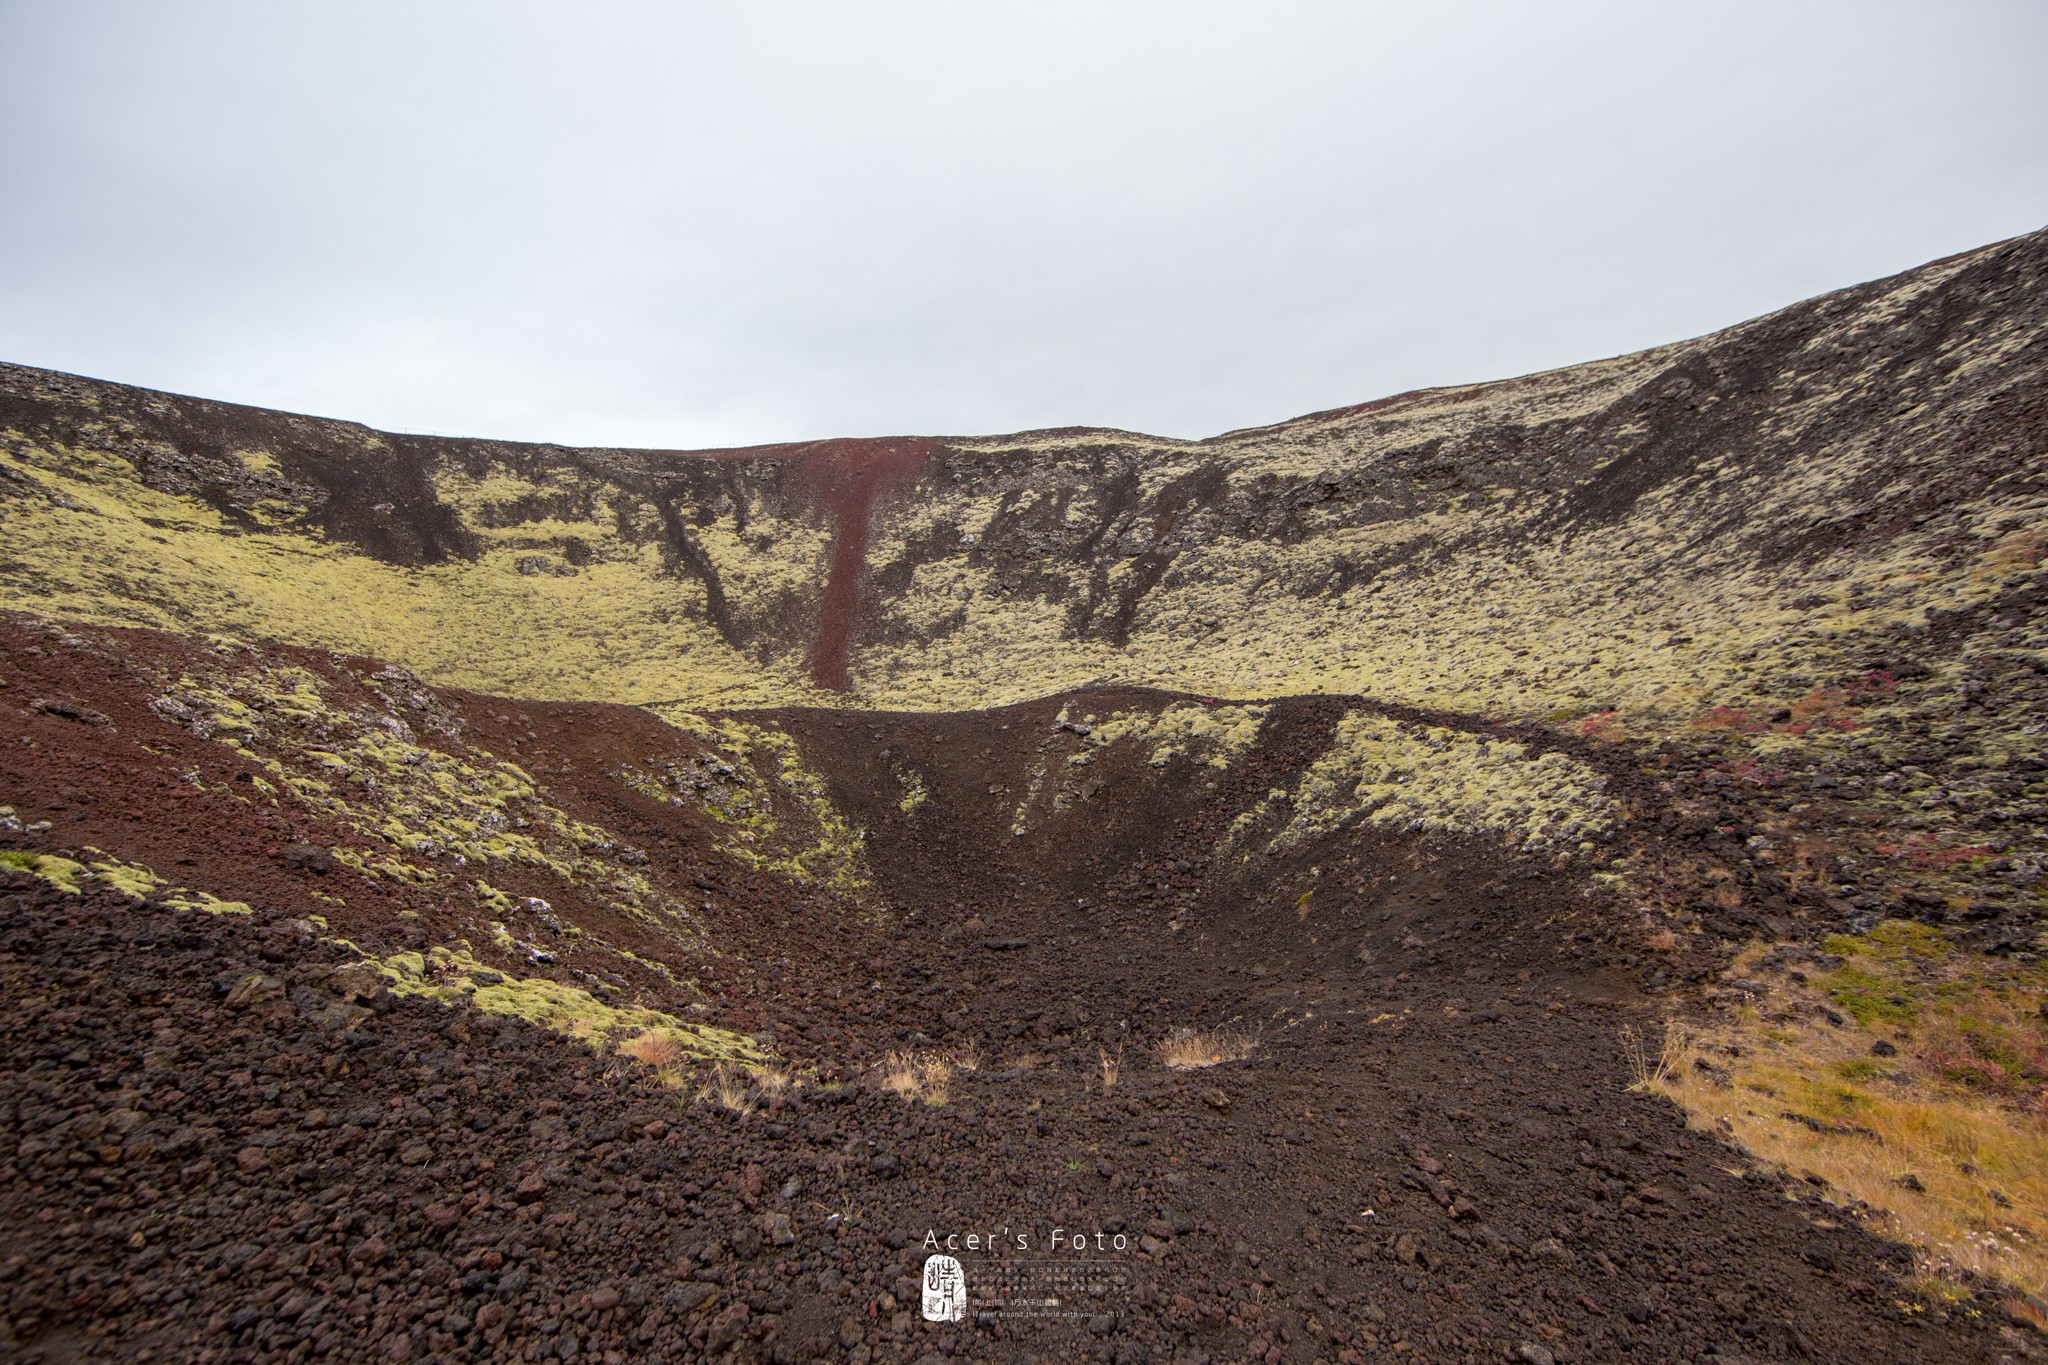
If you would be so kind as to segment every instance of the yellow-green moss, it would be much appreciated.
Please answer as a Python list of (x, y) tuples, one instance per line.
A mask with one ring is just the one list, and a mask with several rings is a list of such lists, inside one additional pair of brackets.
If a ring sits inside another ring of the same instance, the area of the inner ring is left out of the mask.
[(420, 996), (452, 1004), (465, 1004), (490, 1014), (520, 1018), (599, 1049), (630, 1034), (655, 1033), (672, 1039), (685, 1054), (709, 1060), (766, 1062), (772, 1056), (746, 1035), (687, 1021), (646, 1007), (610, 1005), (585, 990), (546, 978), (512, 976), (478, 962), (466, 943), (369, 959), (394, 994)]
[[(635, 770), (621, 775), (622, 780), (659, 799), (692, 803), (729, 827), (725, 849), (752, 864), (792, 878), (815, 881), (850, 895), (869, 884), (864, 861), (866, 833), (833, 805), (822, 777), (805, 763), (795, 739), (777, 727), (726, 717), (713, 717), (675, 707), (661, 707), (655, 713), (713, 751), (688, 773), (671, 766), (664, 775)], [(779, 806), (794, 806), (795, 822), (783, 818)]]
[[(1573, 843), (1610, 825), (1614, 811), (1599, 773), (1554, 751), (1532, 758), (1523, 744), (1437, 726), (1410, 724), (1355, 711), (1339, 722), (1329, 746), (1290, 791), (1269, 796), (1261, 811), (1285, 804), (1288, 816), (1271, 843), (1276, 847), (1296, 844), (1357, 819), (1400, 828), (1470, 832), (1500, 830), (1526, 846)], [(1260, 818), (1257, 811), (1240, 829)]]
[(137, 900), (142, 900), (158, 891), (164, 883), (151, 869), (108, 856), (94, 861), (89, 867), (95, 879)]
[[(313, 534), (274, 450), (236, 450), (231, 457), (264, 492), (239, 515), (145, 484), (138, 467), (164, 451), (89, 390), (47, 390), (38, 400), (75, 405), (77, 439), (0, 431), (14, 495), (0, 524), (0, 603), (66, 618), (305, 643), (396, 658), (431, 680), (504, 695), (664, 703), (693, 710), (798, 703), (925, 709), (997, 706), (1107, 679), (1246, 701), (1291, 693), (1359, 693), (1392, 703), (1580, 728), (1605, 740), (1696, 732), (1770, 762), (1833, 755), (1850, 743), (1848, 725), (1915, 731), (1920, 702), (1874, 696), (1777, 730), (1713, 718), (1799, 709), (1811, 684), (1783, 680), (1861, 656), (1886, 632), (1987, 603), (2007, 587), (2039, 579), (2048, 537), (2048, 497), (2013, 484), (1935, 509), (1909, 529), (1817, 554), (1758, 554), (1870, 516), (1948, 457), (1938, 441), (1907, 446), (1921, 467), (1875, 476), (1868, 442), (1787, 441), (1783, 458), (1750, 459), (1704, 447), (1684, 473), (1593, 519), (1566, 517), (1597, 468), (1494, 460), (1476, 432), (1562, 427), (1601, 413), (1617, 457), (1650, 436), (1649, 419), (1631, 417), (1678, 372), (1709, 373), (1745, 342), (1736, 331), (1505, 382), (1418, 393), (1201, 442), (1071, 430), (952, 440), (919, 480), (881, 499), (870, 539), (869, 565), (889, 571), (851, 660), (856, 692), (842, 699), (811, 687), (804, 664), (833, 528), (773, 457), (721, 465), (723, 493), (682, 509), (695, 547), (716, 572), (743, 650), (711, 623), (705, 586), (675, 565), (637, 455), (426, 453), (428, 477), (477, 554), (421, 568), (393, 567)], [(1977, 254), (1866, 289), (1812, 325), (1813, 393), (1774, 397), (1777, 434), (1818, 433), (1836, 395), (1887, 385), (1888, 349), (1846, 344), (1898, 325)], [(854, 885), (859, 831), (823, 818), (797, 836), (747, 789), (721, 815), (744, 856)], [(525, 861), (521, 832), (419, 803), (369, 827), (401, 849)], [(392, 775), (369, 754), (310, 747), (285, 776), (266, 767), (236, 799), (366, 804), (351, 781)], [(1244, 527), (1237, 513), (1186, 507), (1164, 576), (1139, 595), (1139, 556), (1158, 547), (1168, 486), (1222, 475), (1227, 508), (1285, 515), (1285, 534)], [(2010, 373), (2027, 340), (1994, 318), (1944, 341), (1943, 368), (1985, 382)], [(1974, 724), (1970, 741), (1989, 753), (2017, 753), (2038, 742), (2015, 707)], [(360, 428), (312, 422), (337, 459), (384, 444)], [(1129, 592), (1128, 639), (1106, 639), (1105, 615)], [(991, 557), (990, 535), (1033, 515), (1039, 523)], [(542, 848), (552, 867), (583, 876), (582, 863)], [(224, 707), (216, 719), (225, 735), (247, 719)], [(1147, 741), (1170, 763), (1175, 742)], [(1077, 603), (1097, 612), (1077, 630)]]
[[(13, 429), (0, 434), (13, 474), (31, 488), (0, 522), (0, 604), (101, 623), (281, 640), (399, 659), (435, 680), (487, 692), (545, 698), (696, 699), (734, 705), (818, 697), (805, 680), (801, 657), (768, 668), (727, 645), (704, 617), (701, 587), (669, 575), (657, 544), (621, 542), (607, 506), (596, 520), (560, 526), (595, 546), (596, 561), (570, 575), (519, 573), (533, 529), (471, 526), (486, 548), (478, 559), (411, 569), (395, 567), (279, 523), (246, 529), (201, 500), (149, 489), (128, 461), (81, 446), (45, 445)], [(625, 508), (629, 515), (650, 516), (645, 505)]]
[(1939, 929), (1910, 920), (1887, 919), (1860, 935), (1837, 934), (1829, 936), (1823, 945), (1829, 952), (1846, 956), (1867, 956), (1889, 963), (1908, 961), (1933, 961), (1948, 956), (1953, 950), (1953, 944)]
[(81, 893), (83, 880), (88, 874), (88, 869), (81, 863), (55, 855), (47, 855), (13, 851), (0, 851), (0, 865), (27, 872), (69, 893), (76, 894)]
[(57, 855), (0, 850), (0, 864), (30, 873), (69, 893), (81, 894), (89, 882), (138, 900), (153, 897), (166, 906), (219, 913), (252, 913), (247, 903), (226, 901), (204, 891), (183, 887), (167, 887), (163, 880), (147, 867), (104, 855), (87, 864)]
[(218, 914), (248, 915), (253, 913), (253, 907), (247, 902), (226, 900), (207, 892), (182, 888), (162, 897), (162, 903), (180, 909)]
[(370, 857), (345, 849), (336, 855), (361, 872), (409, 883), (428, 883), (442, 874), (423, 860), (449, 857), (463, 864), (514, 863), (545, 870), (604, 897), (620, 913), (643, 919), (688, 921), (686, 908), (618, 858), (623, 842), (607, 830), (567, 815), (525, 769), (461, 738), (457, 720), (409, 675), (385, 670), (360, 678), (374, 702), (338, 703), (331, 683), (303, 666), (269, 666), (258, 651), (204, 678), (186, 674), (152, 704), (159, 716), (229, 746), (272, 775), (297, 802), (413, 858)]
[[(1710, 339), (1496, 385), (1425, 394), (1204, 443), (1073, 433), (953, 441), (963, 468), (1015, 458), (1036, 461), (1032, 490), (1010, 490), (994, 479), (932, 477), (880, 512), (869, 561), (905, 564), (904, 586), (877, 603), (884, 627), (856, 645), (852, 698), (822, 695), (805, 680), (806, 632), (773, 625), (812, 612), (831, 534), (823, 519), (754, 490), (692, 512), (692, 535), (722, 581), (728, 611), (767, 658), (732, 648), (708, 620), (703, 587), (664, 558), (653, 507), (623, 484), (567, 466), (528, 476), (506, 466), (434, 468), (435, 487), (478, 547), (478, 556), (417, 569), (395, 568), (262, 515), (252, 530), (201, 500), (147, 488), (130, 461), (101, 449), (0, 433), (24, 492), (0, 524), (0, 603), (85, 620), (282, 639), (397, 658), (433, 680), (500, 694), (721, 706), (824, 702), (948, 709), (1018, 701), (1104, 678), (1242, 699), (1306, 692), (1358, 693), (1420, 706), (1569, 723), (1604, 705), (1624, 733), (1670, 733), (1710, 705), (1761, 706), (1782, 666), (1871, 633), (1982, 602), (2041, 564), (2041, 500), (2013, 493), (1951, 508), (1913, 533), (1810, 563), (1758, 566), (1754, 541), (1811, 527), (1817, 507), (1853, 516), (1860, 455), (1819, 444), (1796, 459), (1743, 464), (1709, 451), (1691, 480), (1650, 489), (1615, 522), (1554, 534), (1555, 493), (1514, 482), (1443, 489), (1413, 515), (1361, 522), (1337, 501), (1300, 507), (1300, 534), (1282, 539), (1217, 535), (1177, 543), (1171, 570), (1136, 606), (1127, 646), (1074, 632), (1065, 602), (1008, 591), (968, 543), (998, 516), (1062, 497), (1068, 528), (1118, 521), (1127, 552), (1084, 561), (1050, 554), (1032, 562), (1033, 576), (1064, 578), (1067, 602), (1128, 586), (1150, 517), (1118, 512), (1093, 460), (1109, 444), (1141, 456), (1136, 506), (1221, 461), (1238, 489), (1368, 474), (1392, 452), (1458, 438), (1478, 425), (1557, 420), (1623, 400)], [(1744, 510), (1746, 535), (1697, 544), (1692, 502), (1702, 491)], [(255, 450), (239, 456), (252, 473), (276, 475), (275, 456)], [(1395, 566), (1341, 587), (1361, 563)], [(1957, 362), (1996, 348), (1964, 340)], [(1843, 358), (1842, 385), (1870, 381)]]
[(1178, 703), (1157, 711), (1121, 711), (1094, 725), (1081, 752), (1069, 759), (1069, 763), (1086, 764), (1096, 751), (1126, 739), (1146, 748), (1149, 766), (1164, 767), (1177, 757), (1189, 756), (1217, 770), (1227, 769), (1237, 756), (1254, 743), (1270, 708), (1265, 706), (1209, 706), (1193, 703)]
[(1124, 743), (1139, 751), (1149, 766), (1163, 768), (1184, 757), (1214, 773), (1222, 772), (1255, 742), (1269, 707), (1176, 703), (1157, 710), (1135, 708), (1100, 718), (1092, 713), (1076, 717), (1073, 706), (1064, 704), (1035, 748), (1024, 791), (1012, 813), (1012, 833), (1024, 834), (1043, 820), (1072, 808), (1097, 783), (1087, 771), (1099, 756)]

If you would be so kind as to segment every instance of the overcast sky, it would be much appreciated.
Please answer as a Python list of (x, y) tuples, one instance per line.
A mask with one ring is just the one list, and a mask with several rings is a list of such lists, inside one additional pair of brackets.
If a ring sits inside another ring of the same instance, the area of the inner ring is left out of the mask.
[(976, 3), (613, 3), (0, 0), (0, 359), (405, 430), (673, 448), (882, 433), (973, 433), (1089, 423), (1195, 437), (1424, 386), (1509, 376), (1691, 336), (1820, 292), (2048, 224), (2048, 3), (2036, 0), (1401, 3)]

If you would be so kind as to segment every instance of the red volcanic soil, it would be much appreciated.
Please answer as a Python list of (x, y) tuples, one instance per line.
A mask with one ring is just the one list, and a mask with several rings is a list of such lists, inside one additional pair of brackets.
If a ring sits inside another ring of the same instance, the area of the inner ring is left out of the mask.
[(817, 633), (810, 660), (811, 677), (821, 687), (839, 692), (849, 689), (848, 659), (858, 619), (871, 518), (879, 497), (893, 484), (921, 472), (934, 444), (928, 437), (826, 440), (800, 449), (804, 480), (822, 498), (835, 528), (831, 565), (819, 609)]

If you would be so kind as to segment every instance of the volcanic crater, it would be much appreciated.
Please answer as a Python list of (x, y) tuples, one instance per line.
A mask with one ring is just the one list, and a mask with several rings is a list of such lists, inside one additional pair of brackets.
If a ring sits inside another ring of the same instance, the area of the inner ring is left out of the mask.
[[(1655, 351), (1495, 384), (1422, 392), (1194, 443), (1099, 430), (837, 441), (714, 452), (592, 450), (407, 435), (0, 366), (0, 1053), (0, 1349), (21, 1360), (748, 1361), (1964, 1361), (2039, 1358), (2048, 1101), (2044, 553), (2048, 553), (2048, 234), (2031, 234)], [(933, 1299), (932, 1256), (957, 1260), (965, 1307)]]

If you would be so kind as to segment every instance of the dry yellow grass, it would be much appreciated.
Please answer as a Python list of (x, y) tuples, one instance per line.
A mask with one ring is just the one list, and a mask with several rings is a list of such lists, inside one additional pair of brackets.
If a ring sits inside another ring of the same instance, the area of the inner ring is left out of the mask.
[(762, 1064), (729, 1064), (721, 1062), (713, 1067), (697, 1091), (696, 1100), (747, 1116), (764, 1103), (772, 1110), (779, 1107), (782, 1099), (787, 1093), (803, 1084), (802, 1079), (782, 1067)]
[(1117, 1051), (1113, 1056), (1106, 1048), (1099, 1047), (1099, 1074), (1105, 1096), (1112, 1093), (1121, 1075), (1122, 1067), (1123, 1049), (1121, 1043)]
[(619, 1043), (618, 1052), (661, 1070), (672, 1068), (682, 1059), (683, 1051), (673, 1038), (661, 1033), (644, 1032)]
[(1256, 1045), (1256, 1040), (1246, 1035), (1222, 1030), (1204, 1030), (1185, 1028), (1175, 1031), (1159, 1045), (1158, 1052), (1163, 1064), (1170, 1069), (1180, 1070), (1199, 1069), (1241, 1059), (1249, 1054)]
[[(1764, 1163), (1795, 1174), (1819, 1175), (1840, 1203), (1865, 1206), (1866, 1218), (1919, 1252), (1921, 1286), (1930, 1298), (1974, 1274), (2010, 1286), (2014, 1313), (2048, 1321), (2048, 1122), (2039, 1111), (2038, 1041), (2043, 1020), (2018, 1006), (2037, 998), (2033, 970), (1949, 954), (1939, 936), (1913, 926), (1882, 926), (1864, 939), (1829, 941), (1847, 961), (1803, 984), (1788, 980), (1726, 1022), (1700, 1031), (1674, 1024), (1656, 1041), (1623, 1034), (1638, 1086), (1680, 1103), (1695, 1125), (1721, 1133)], [(1746, 970), (1755, 952), (1738, 960), (1733, 976)]]
[(625, 1056), (652, 1068), (655, 1079), (673, 1091), (678, 1091), (690, 1083), (689, 1053), (667, 1033), (650, 1029), (618, 1044), (618, 1056)]
[(1659, 1092), (1690, 1054), (1695, 1039), (1691, 1027), (1676, 1021), (1666, 1023), (1660, 1039), (1648, 1039), (1632, 1025), (1625, 1025), (1621, 1031), (1623, 1049), (1633, 1078), (1631, 1089), (1642, 1091)]
[(779, 1099), (799, 1084), (798, 1078), (784, 1068), (764, 1065), (748, 1065), (747, 1070), (759, 1095), (771, 1101)]
[(944, 1050), (901, 1050), (889, 1052), (879, 1067), (878, 1085), (886, 1092), (921, 1101), (930, 1106), (943, 1106), (950, 1098), (950, 1085), (955, 1073), (978, 1071), (982, 1060), (978, 1047), (970, 1043), (959, 1048)]
[(715, 1065), (695, 1096), (699, 1103), (708, 1103), (743, 1116), (751, 1114), (755, 1109), (758, 1097), (754, 1089), (749, 1083), (748, 1073), (742, 1068), (719, 1063)]

